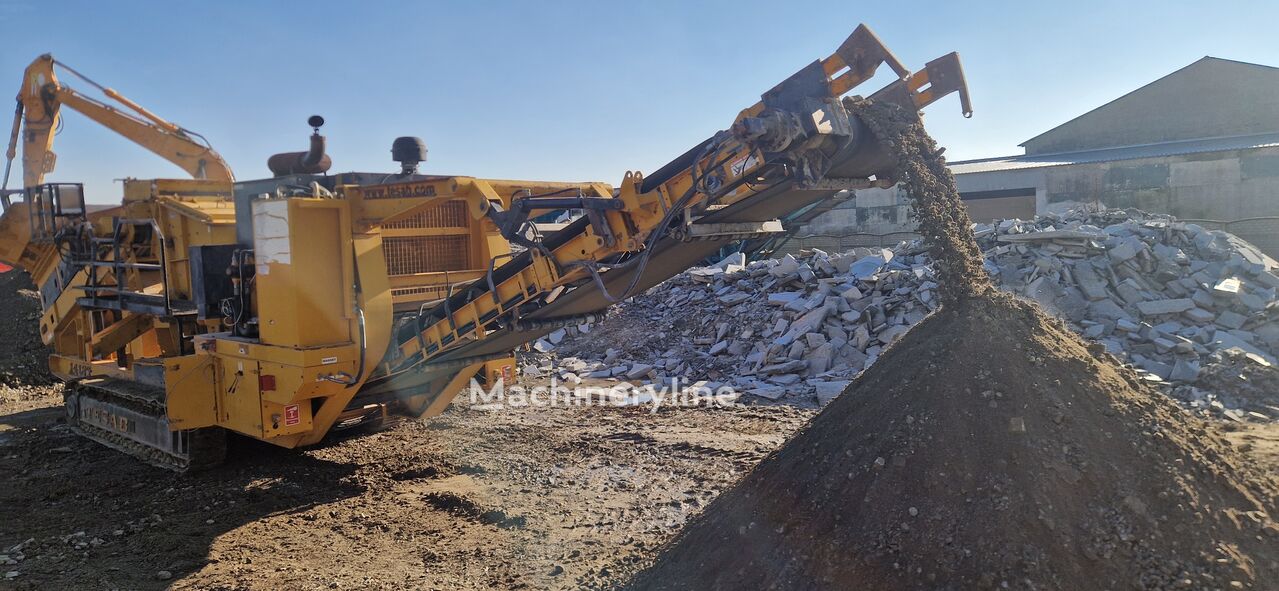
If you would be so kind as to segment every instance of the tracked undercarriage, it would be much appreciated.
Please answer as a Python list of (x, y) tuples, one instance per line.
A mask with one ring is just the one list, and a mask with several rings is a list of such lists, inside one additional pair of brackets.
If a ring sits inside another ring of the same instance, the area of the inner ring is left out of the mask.
[(163, 389), (128, 381), (108, 378), (90, 378), (70, 381), (63, 392), (68, 423), (77, 433), (159, 467), (179, 471), (197, 470), (220, 464), (226, 454), (226, 430), (212, 427), (184, 430), (171, 430), (165, 409)]

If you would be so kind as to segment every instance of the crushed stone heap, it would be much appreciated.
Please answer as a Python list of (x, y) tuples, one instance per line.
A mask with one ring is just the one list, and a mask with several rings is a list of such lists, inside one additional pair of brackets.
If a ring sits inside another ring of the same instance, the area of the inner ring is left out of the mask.
[(1168, 216), (1121, 210), (1078, 211), (1062, 216), (1041, 216), (1032, 221), (1008, 220), (977, 230), (987, 256), (986, 266), (1002, 287), (1037, 301), (1046, 310), (1070, 322), (1073, 330), (1096, 342), (1189, 405), (1231, 420), (1279, 418), (1279, 390), (1266, 397), (1255, 391), (1248, 376), (1256, 374), (1279, 376), (1275, 369), (1279, 347), (1279, 277), (1275, 273), (1276, 262), (1233, 235), (1176, 220)]
[(637, 589), (1197, 589), (1272, 588), (1279, 575), (1279, 532), (1275, 475), (1260, 474), (1197, 419), (1117, 365), (1095, 344), (1092, 351), (1074, 334), (1027, 303), (999, 293), (944, 308), (904, 336), (801, 431), (694, 519), (632, 586)]

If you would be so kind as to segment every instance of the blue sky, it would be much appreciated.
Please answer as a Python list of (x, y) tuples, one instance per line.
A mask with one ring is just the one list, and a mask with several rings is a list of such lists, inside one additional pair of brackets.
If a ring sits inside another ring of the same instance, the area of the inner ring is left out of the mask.
[[(0, 0), (0, 93), (16, 92), (23, 67), (45, 51), (163, 116), (207, 136), (241, 179), (269, 176), (264, 162), (271, 153), (305, 149), (309, 114), (325, 115), (334, 171), (394, 169), (388, 149), (395, 135), (422, 135), (430, 148), (429, 172), (500, 178), (619, 181), (626, 169), (653, 170), (720, 128), (765, 90), (812, 60), (827, 56), (859, 22), (867, 22), (912, 70), (949, 51), (961, 52), (977, 115), (965, 120), (953, 96), (927, 109), (927, 125), (952, 160), (1020, 153), (1018, 143), (1206, 55), (1279, 66), (1279, 2), (807, 2), (454, 2), (65, 2), (53, 0)], [(119, 187), (111, 178), (181, 177), (181, 170), (71, 113), (54, 146), (60, 160), (51, 180), (84, 181), (94, 202), (118, 202)]]

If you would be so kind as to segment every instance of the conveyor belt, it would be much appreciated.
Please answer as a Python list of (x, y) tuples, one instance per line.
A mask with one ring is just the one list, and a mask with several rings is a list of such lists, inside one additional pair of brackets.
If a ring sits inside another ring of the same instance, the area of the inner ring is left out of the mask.
[[(445, 381), (463, 368), (465, 361), (504, 356), (517, 347), (551, 332), (554, 326), (527, 330), (506, 329), (489, 333), (484, 339), (460, 345), (437, 355), (417, 371), (409, 372), (379, 385), (379, 389), (390, 389), (401, 392), (413, 392), (431, 389), (431, 383)], [(775, 219), (834, 196), (838, 189), (806, 189), (798, 187), (794, 181), (784, 181), (773, 185), (734, 205), (708, 214), (696, 221), (697, 225), (733, 222), (760, 222)], [(684, 242), (668, 235), (657, 242), (649, 262), (634, 289), (637, 294), (695, 265), (722, 246), (723, 241), (705, 240)], [(576, 316), (605, 310), (612, 304), (593, 282), (587, 281), (525, 317), (529, 321)], [(842, 174), (858, 174), (863, 177), (884, 172), (891, 164), (880, 151), (877, 142), (865, 139), (835, 162)], [(637, 268), (629, 267), (602, 273), (603, 282), (611, 294), (620, 294), (633, 280)], [(586, 230), (589, 222), (581, 219), (544, 239), (544, 245), (553, 249)], [(531, 262), (526, 252), (494, 270), (494, 281), (499, 282), (513, 275)], [(449, 305), (455, 310), (474, 297), (490, 297), (485, 293), (477, 296), (463, 293), (455, 296)], [(659, 170), (659, 174), (677, 174), (684, 168), (667, 166)], [(690, 161), (686, 154), (671, 163), (687, 166)], [(655, 183), (664, 180), (655, 174)]]
[[(711, 213), (697, 220), (697, 224), (736, 222), (760, 222), (779, 218), (810, 205), (834, 197), (838, 189), (800, 189), (794, 181), (783, 181), (731, 206)], [(649, 288), (695, 265), (720, 247), (723, 242), (712, 240), (683, 242), (669, 235), (658, 241), (649, 263), (635, 288), (636, 292)], [(840, 178), (863, 178), (892, 171), (892, 161), (860, 121), (856, 127), (859, 138), (847, 151), (836, 156), (831, 169)], [(594, 283), (585, 283), (526, 317), (530, 320), (580, 315), (603, 310), (612, 305)], [(432, 359), (432, 363), (489, 355), (510, 350), (550, 332), (552, 327), (540, 330), (506, 331), (489, 335), (482, 341), (456, 347)], [(704, 143), (673, 161), (645, 180), (645, 186), (655, 187), (691, 166), (692, 157)], [(634, 278), (634, 268), (627, 268), (602, 273), (605, 286), (614, 294), (620, 293)], [(583, 218), (545, 239), (545, 243), (551, 250), (586, 230), (589, 223)], [(508, 277), (530, 262), (525, 254), (495, 270), (495, 282)], [(457, 296), (450, 304), (455, 310), (466, 302), (465, 296)]]
[[(893, 65), (902, 78), (875, 93), (870, 99), (897, 103), (912, 113), (952, 91), (959, 91), (967, 115), (967, 94), (956, 54), (930, 62), (925, 70), (909, 76), (874, 38), (871, 45), (860, 27), (831, 58), (810, 65), (764, 95), (764, 100), (742, 114), (767, 127), (770, 112), (792, 113), (804, 120), (816, 104), (836, 126), (847, 125), (834, 136), (819, 136), (830, 131), (808, 131), (787, 141), (787, 122), (764, 133), (782, 129), (782, 139), (777, 148), (770, 148), (778, 135), (760, 136), (763, 143), (751, 148), (765, 155), (764, 167), (806, 166), (804, 174), (769, 175), (772, 184), (708, 213), (693, 221), (693, 225), (758, 222), (778, 219), (835, 196), (842, 188), (821, 182), (826, 179), (883, 179), (892, 174), (895, 163), (865, 125), (847, 110), (847, 104), (829, 99), (838, 96), (873, 73), (876, 59)], [(600, 312), (614, 303), (593, 280), (580, 281), (554, 299), (520, 315), (521, 325), (532, 323), (538, 327), (521, 330), (499, 317), (481, 317), (486, 324), (484, 338), (451, 342), (447, 338), (422, 353), (426, 361), (387, 380), (372, 380), (374, 391), (429, 392), (473, 362), (506, 355), (513, 349), (554, 330), (553, 320)], [(699, 263), (732, 238), (684, 241), (660, 228), (646, 255), (648, 264), (619, 267), (599, 273), (602, 284), (615, 297), (633, 285), (632, 294), (645, 290)], [(708, 138), (643, 179), (640, 193), (649, 193), (697, 167), (714, 140)], [(426, 313), (429, 322), (440, 322), (470, 303), (493, 296), (481, 280)], [(541, 240), (546, 252), (551, 252), (586, 234), (591, 223), (584, 217)], [(527, 251), (495, 269), (490, 280), (496, 286), (524, 272), (535, 260)], [(840, 141), (812, 144), (817, 137), (838, 137)], [(460, 337), (475, 326), (469, 324), (454, 328)], [(748, 131), (734, 128), (738, 139), (753, 137)], [(870, 53), (854, 47), (855, 41), (873, 49)], [(815, 159), (809, 146), (823, 146)]]

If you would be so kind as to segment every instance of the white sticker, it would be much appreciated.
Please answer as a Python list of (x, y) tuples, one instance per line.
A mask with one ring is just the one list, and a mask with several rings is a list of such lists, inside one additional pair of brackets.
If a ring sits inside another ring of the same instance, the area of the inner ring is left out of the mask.
[(291, 260), (291, 250), (289, 227), (288, 201), (284, 199), (255, 201), (253, 207), (254, 256), (259, 265), (270, 263), (290, 264)]
[(732, 163), (730, 169), (733, 176), (741, 176), (746, 170), (755, 166), (758, 162), (754, 155), (751, 154)]
[(338, 357), (326, 357), (321, 360), (321, 363), (324, 365), (334, 364), (338, 362)]

